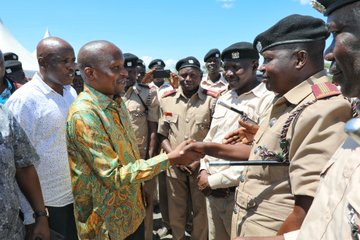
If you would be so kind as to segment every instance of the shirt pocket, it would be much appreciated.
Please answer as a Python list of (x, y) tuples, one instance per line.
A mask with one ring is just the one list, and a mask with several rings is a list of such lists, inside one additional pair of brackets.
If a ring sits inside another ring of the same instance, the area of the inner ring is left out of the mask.
[(211, 124), (210, 116), (207, 114), (203, 116), (195, 116), (195, 123), (199, 131), (205, 131), (207, 132), (210, 128), (210, 122)]
[(179, 123), (178, 122), (178, 114), (171, 113), (173, 114), (169, 115), (165, 115), (164, 120), (165, 118), (165, 122), (169, 123), (170, 125), (175, 124)]
[(217, 108), (213, 115), (213, 119), (218, 119), (216, 120), (224, 118), (226, 114), (226, 111), (224, 110), (219, 110), (219, 108)]

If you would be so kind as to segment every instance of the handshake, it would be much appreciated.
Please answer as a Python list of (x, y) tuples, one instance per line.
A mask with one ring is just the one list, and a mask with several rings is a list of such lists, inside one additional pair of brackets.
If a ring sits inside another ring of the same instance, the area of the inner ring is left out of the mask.
[[(168, 153), (171, 165), (178, 165), (187, 166), (201, 159), (206, 155), (210, 155), (216, 157), (226, 156), (230, 153), (226, 153), (229, 148), (222, 146), (222, 144), (218, 144), (210, 142), (197, 142), (193, 140), (188, 140), (183, 142), (175, 148), (172, 152)], [(239, 120), (240, 127), (234, 131), (229, 133), (224, 136), (223, 144), (228, 145), (241, 144), (247, 145), (251, 145), (253, 141), (254, 136), (257, 131), (259, 126), (242, 120)], [(230, 155), (230, 159), (232, 158)]]

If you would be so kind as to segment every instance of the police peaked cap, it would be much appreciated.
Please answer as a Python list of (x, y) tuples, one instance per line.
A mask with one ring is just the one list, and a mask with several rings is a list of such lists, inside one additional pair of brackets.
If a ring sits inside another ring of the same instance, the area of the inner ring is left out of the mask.
[(315, 9), (324, 14), (324, 16), (327, 16), (337, 9), (341, 8), (346, 5), (359, 1), (360, 0), (319, 0), (315, 1), (316, 0), (312, 1), (312, 5)]
[(17, 60), (19, 59), (17, 54), (16, 54), (12, 52), (7, 52), (3, 54), (4, 60), (5, 61), (13, 60)]
[(289, 44), (296, 43), (302, 43), (311, 42), (319, 40), (325, 40), (329, 35), (329, 34), (324, 21), (320, 19), (309, 16), (295, 14), (286, 17), (282, 19), (274, 25), (267, 30), (260, 34), (256, 37), (253, 44), (256, 49), (261, 53), (266, 50), (276, 46)]
[(223, 50), (221, 54), (221, 58), (223, 61), (228, 60), (248, 59), (259, 59), (259, 55), (257, 50), (255, 49), (254, 48), (252, 43), (246, 42), (239, 42), (231, 45)]
[(158, 65), (164, 68), (165, 66), (165, 64), (163, 60), (159, 59), (155, 59), (153, 60), (149, 63), (148, 68), (150, 69), (156, 65)]
[(10, 73), (18, 71), (22, 71), (23, 70), (22, 67), (22, 63), (20, 61), (16, 60), (7, 60), (9, 61), (5, 61), (4, 64), (5, 68), (5, 72), (9, 74)]
[(204, 57), (204, 62), (206, 62), (211, 58), (220, 58), (220, 51), (216, 48), (209, 50)]
[(183, 68), (188, 67), (192, 67), (200, 70), (201, 71), (200, 67), (200, 63), (195, 57), (191, 56), (184, 58), (180, 60), (176, 63), (176, 70), (178, 71), (182, 69)]
[(137, 62), (137, 66), (139, 66), (145, 68), (146, 68), (146, 67), (142, 59), (138, 59)]
[(137, 66), (138, 58), (136, 55), (129, 53), (125, 53), (123, 54), (124, 58), (124, 67), (127, 68), (135, 68)]

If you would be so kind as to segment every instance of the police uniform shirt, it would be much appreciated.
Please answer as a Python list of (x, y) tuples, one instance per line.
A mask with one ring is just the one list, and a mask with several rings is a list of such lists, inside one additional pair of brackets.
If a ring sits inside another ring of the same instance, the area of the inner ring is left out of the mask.
[(327, 240), (350, 239), (357, 239), (352, 237), (352, 233), (353, 227), (357, 229), (358, 233), (353, 232), (360, 237), (359, 233), (360, 219), (360, 195), (358, 190), (360, 182), (360, 147), (352, 139), (348, 138), (343, 145), (334, 155), (325, 167), (321, 173), (320, 182), (314, 200), (302, 225), (298, 239)]
[[(262, 83), (250, 91), (242, 94), (239, 96), (234, 89), (229, 91), (219, 98), (219, 100), (233, 107), (246, 113), (251, 120), (262, 122), (260, 118), (270, 107), (275, 94), (267, 90), (265, 84)], [(204, 169), (209, 173), (208, 180), (209, 184), (212, 189), (232, 187), (238, 185), (238, 179), (244, 166), (209, 166), (209, 162), (214, 161), (221, 161), (221, 159), (206, 155), (201, 161), (201, 165), (200, 169)], [(239, 114), (220, 105), (216, 103), (216, 105), (210, 129), (204, 141), (205, 142), (209, 142), (222, 143), (225, 135), (239, 127), (238, 121), (240, 117)]]
[(220, 73), (220, 78), (218, 81), (214, 82), (209, 79), (209, 76), (204, 76), (200, 84), (200, 87), (204, 89), (213, 91), (217, 93), (224, 94), (228, 89), (228, 85), (229, 85), (226, 79), (224, 78), (223, 73)]
[[(211, 119), (211, 109), (215, 107), (216, 98), (203, 93), (203, 89), (199, 88), (199, 91), (189, 99), (184, 94), (180, 86), (174, 93), (167, 95), (165, 94), (160, 101), (160, 117), (158, 129), (158, 133), (166, 137), (169, 141), (172, 148), (174, 148), (185, 140), (189, 139), (193, 139), (197, 141), (202, 141), (205, 137), (210, 127)], [(187, 178), (180, 170), (171, 167), (168, 172), (168, 175), (177, 179), (177, 176)]]
[[(148, 121), (153, 122), (158, 122), (159, 116), (159, 103), (157, 98), (157, 94), (156, 90), (146, 85), (140, 84), (135, 83), (134, 86), (130, 87), (124, 95), (123, 98), (124, 101), (129, 113), (131, 122), (136, 135), (138, 145), (140, 152), (142, 158), (145, 158), (148, 144)], [(140, 101), (139, 96), (140, 96), (148, 109), (147, 114), (144, 104)]]
[(168, 92), (174, 89), (171, 84), (167, 81), (165, 80), (163, 84), (159, 87), (153, 83), (154, 82), (149, 83), (149, 87), (151, 88), (155, 88), (157, 92), (157, 95), (158, 99), (161, 99), (164, 93)]
[[(350, 118), (350, 104), (341, 94), (333, 97), (318, 100), (313, 104), (305, 108), (297, 118), (291, 122), (286, 139), (290, 141), (289, 152), (290, 166), (249, 166), (244, 168), (236, 194), (237, 219), (246, 218), (235, 232), (241, 236), (262, 236), (271, 232), (275, 234), (294, 208), (294, 195), (314, 196), (320, 176), (321, 171), (334, 152), (341, 144), (345, 138), (343, 130), (344, 122)], [(272, 108), (260, 127), (255, 137), (249, 160), (257, 160), (261, 159), (259, 146), (264, 147), (276, 153), (281, 153), (280, 142), (280, 135), (284, 125), (290, 114), (294, 112), (299, 106), (315, 99), (311, 85), (328, 82), (325, 71), (321, 71), (300, 84), (281, 97), (276, 97)], [(255, 230), (258, 226), (270, 232)]]

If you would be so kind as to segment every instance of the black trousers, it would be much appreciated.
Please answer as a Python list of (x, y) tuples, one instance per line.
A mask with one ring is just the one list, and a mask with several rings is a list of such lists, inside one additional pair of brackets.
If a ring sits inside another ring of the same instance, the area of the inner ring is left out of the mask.
[(126, 240), (143, 240), (144, 238), (144, 223), (143, 221), (136, 231), (125, 239)]
[(49, 227), (53, 230), (64, 236), (66, 240), (76, 240), (78, 239), (77, 234), (74, 215), (73, 204), (70, 204), (63, 207), (51, 207), (47, 206), (49, 213)]

